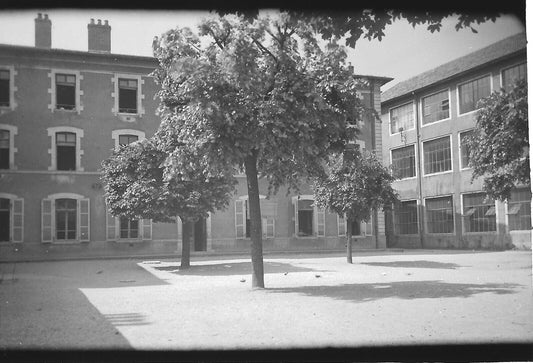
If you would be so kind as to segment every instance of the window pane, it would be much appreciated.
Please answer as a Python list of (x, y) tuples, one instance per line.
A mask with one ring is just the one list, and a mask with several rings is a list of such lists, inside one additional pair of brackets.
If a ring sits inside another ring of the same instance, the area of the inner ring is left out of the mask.
[(424, 170), (425, 174), (429, 174), (447, 171), (451, 170), (452, 166), (451, 161), (450, 137), (444, 137), (444, 138), (428, 141), (423, 143), (424, 153)]
[(454, 233), (453, 202), (452, 198), (450, 195), (449, 197), (445, 197), (426, 199), (426, 207), (427, 219), (428, 233)]
[(445, 119), (449, 117), (449, 105), (448, 90), (423, 98), (422, 102), (423, 116), (423, 124), (428, 124), (440, 120)]
[(523, 79), (527, 79), (527, 71), (526, 64), (525, 63), (509, 68), (502, 71), (502, 88), (509, 90), (511, 89), (513, 83), (519, 80)]
[(5, 70), (0, 70), (0, 106), (7, 107), (10, 105), (10, 76), (9, 71)]
[(75, 75), (57, 74), (56, 75), (56, 85), (60, 85), (75, 86), (76, 81), (76, 77)]
[(394, 211), (394, 218), (396, 230), (396, 233), (403, 235), (404, 234), (418, 234), (418, 224), (417, 201), (407, 201), (405, 202), (401, 202), (395, 206)]
[(459, 86), (459, 107), (460, 113), (464, 113), (472, 111), (476, 109), (477, 102), (481, 99), (490, 95), (490, 76), (485, 76), (485, 77), (474, 80)]
[(76, 239), (77, 209), (77, 201), (73, 199), (59, 199), (55, 201), (56, 219), (56, 239), (61, 240), (67, 240)]
[(138, 238), (139, 236), (139, 221), (134, 219), (129, 219), (126, 217), (120, 217), (120, 238), (128, 239), (129, 238), (133, 239), (134, 238)]
[(391, 151), (392, 163), (395, 172), (397, 176), (401, 179), (410, 177), (414, 177), (416, 175), (415, 162), (415, 150), (414, 145), (409, 146), (397, 149)]
[(473, 131), (468, 131), (460, 134), (460, 140), (461, 160), (461, 168), (465, 168), (469, 167), (470, 160), (469, 156), (470, 150), (467, 144), (466, 143), (466, 138), (473, 134)]
[(73, 110), (76, 106), (75, 95), (75, 86), (61, 85), (56, 85), (56, 108), (59, 109)]
[(9, 149), (10, 139), (10, 132), (7, 130), (0, 130), (0, 148), (5, 148)]
[(76, 135), (75, 133), (63, 132), (59, 132), (61, 133), (56, 133), (56, 145), (61, 146), (76, 146)]
[(119, 145), (124, 146), (136, 141), (138, 141), (138, 136), (134, 135), (119, 135)]
[(137, 113), (137, 90), (125, 89), (120, 88), (119, 93), (119, 112), (130, 113)]
[(531, 192), (529, 188), (520, 188), (512, 191), (511, 193), (511, 197), (508, 201), (508, 212), (509, 229), (510, 231), (517, 230), (531, 230)]
[(489, 232), (496, 231), (496, 225), (495, 204), (492, 199), (485, 200), (486, 193), (475, 193), (471, 194), (467, 194), (463, 195), (463, 216), (465, 232)]
[(298, 215), (298, 228), (299, 226), (298, 236), (312, 236), (313, 234), (313, 210), (300, 210), (299, 208)]
[(404, 131), (409, 130), (414, 128), (413, 106), (411, 103), (406, 105), (391, 109), (390, 112), (391, 134), (398, 133), (401, 129)]

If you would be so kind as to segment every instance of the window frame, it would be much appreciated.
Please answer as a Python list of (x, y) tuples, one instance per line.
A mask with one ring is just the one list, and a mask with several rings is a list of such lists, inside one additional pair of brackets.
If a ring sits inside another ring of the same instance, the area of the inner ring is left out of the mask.
[(496, 200), (494, 200), (495, 216), (495, 221), (496, 229), (495, 231), (475, 232), (466, 232), (464, 216), (464, 196), (472, 194), (479, 194), (481, 193), (486, 195), (485, 191), (470, 191), (468, 192), (463, 192), (459, 195), (461, 195), (461, 210), (462, 224), (461, 222), (462, 228), (462, 234), (467, 236), (470, 235), (490, 235), (499, 234), (499, 226), (498, 219), (499, 221), (498, 205)]
[[(454, 155), (453, 150), (453, 145), (452, 134), (442, 135), (432, 138), (421, 141), (422, 145), (421, 160), (422, 177), (440, 175), (451, 173), (454, 171), (453, 166)], [(424, 143), (446, 138), (448, 138), (450, 145), (450, 163), (451, 169), (446, 171), (431, 173), (426, 173), (425, 168), (425, 154)]]
[[(142, 79), (142, 75), (135, 74), (131, 74), (115, 73), (113, 76), (112, 81), (114, 89), (112, 96), (114, 100), (114, 104), (112, 109), (112, 113), (116, 116), (133, 117), (142, 117), (145, 113), (142, 103), (145, 97), (142, 91), (142, 87), (144, 84), (144, 80)], [(119, 112), (119, 100), (120, 96), (119, 87), (119, 79), (137, 80), (137, 113), (131, 113)]]
[[(522, 62), (518, 62), (506, 67), (502, 68), (499, 75), (500, 77), (499, 82), (500, 80), (500, 90), (505, 89), (504, 86), (504, 80), (503, 75), (504, 71), (509, 70), (509, 69), (523, 65), (525, 65), (526, 69), (526, 82), (527, 80), (527, 61), (520, 61)], [(508, 91), (510, 90), (505, 90)]]
[[(392, 107), (391, 106), (388, 110), (389, 124), (389, 136), (397, 135), (415, 129), (417, 120), (416, 119), (416, 107), (415, 103), (412, 99), (411, 101)], [(394, 133), (392, 131), (392, 110), (404, 107), (410, 104), (411, 104), (412, 108), (413, 116), (413, 127), (408, 129), (404, 129), (403, 131), (399, 131)]]
[(463, 130), (458, 132), (457, 136), (458, 140), (458, 144), (459, 154), (458, 153), (459, 159), (459, 169), (460, 171), (472, 169), (472, 167), (470, 166), (466, 166), (466, 168), (463, 164), (462, 155), (463, 150), (461, 140), (461, 135), (465, 133), (471, 132), (475, 129), (474, 128), (470, 128), (470, 129)]
[(0, 169), (1, 171), (12, 170), (16, 170), (17, 168), (16, 164), (15, 163), (15, 154), (18, 150), (15, 146), (15, 137), (18, 133), (18, 127), (16, 126), (4, 124), (0, 124), (0, 130), (4, 130), (9, 131), (9, 169)]
[[(370, 223), (364, 221), (360, 221), (360, 228), (361, 234), (359, 235), (352, 235), (352, 238), (360, 239), (361, 238), (365, 238), (373, 235), (366, 232), (368, 231), (367, 225), (370, 224), (372, 227), (373, 215), (373, 211), (372, 211), (369, 219)], [(342, 217), (338, 214), (336, 214), (338, 236), (341, 237), (346, 237), (347, 233), (346, 217)], [(344, 225), (344, 233), (343, 235), (342, 230), (341, 225)], [(343, 223), (340, 222), (343, 221)]]
[(114, 149), (117, 150), (119, 149), (119, 139), (121, 135), (134, 135), (138, 137), (138, 141), (144, 140), (146, 138), (145, 136), (145, 132), (143, 131), (131, 129), (118, 129), (112, 131), (112, 138), (114, 141)]
[[(91, 220), (90, 216), (91, 214), (90, 199), (76, 193), (57, 193), (46, 196), (48, 197), (41, 200), (41, 243), (64, 244), (76, 244), (90, 241)], [(71, 199), (76, 200), (76, 239), (57, 240), (56, 221), (56, 199)], [(45, 215), (44, 208), (44, 202), (50, 202), (50, 227), (51, 240), (44, 240), (44, 229), (45, 225), (44, 220)], [(81, 203), (86, 203), (87, 209), (87, 225), (84, 227), (87, 228), (87, 234), (84, 238), (81, 231), (84, 226), (81, 220), (83, 212), (82, 213)]]
[(15, 99), (15, 92), (19, 91), (15, 84), (15, 77), (18, 73), (13, 65), (0, 65), (0, 70), (9, 71), (9, 106), (0, 106), (0, 115), (8, 111), (14, 111), (17, 106)]
[[(464, 85), (468, 83), (476, 81), (486, 77), (489, 77), (489, 81), (490, 87), (489, 95), (492, 94), (494, 89), (493, 84), (493, 80), (492, 73), (486, 73), (488, 74), (481, 75), (477, 77), (472, 78), (468, 80), (457, 84), (456, 87), (456, 96), (457, 115), (458, 117), (468, 115), (477, 112), (478, 108), (475, 108), (474, 110), (461, 113), (460, 100), (460, 94), (459, 90), (460, 86)], [(474, 107), (476, 107), (475, 104)]]
[[(452, 102), (451, 97), (451, 89), (448, 87), (435, 92), (433, 92), (424, 96), (420, 97), (419, 108), (420, 120), (421, 120), (420, 124), (421, 128), (427, 127), (442, 122), (449, 121), (452, 117), (452, 113), (451, 106)], [(438, 94), (443, 93), (443, 92), (447, 92), (448, 96), (448, 100), (449, 108), (448, 117), (443, 119), (438, 120), (430, 123), (424, 124), (424, 115), (423, 108), (424, 110), (423, 103), (424, 99)]]
[[(455, 207), (454, 198), (453, 194), (446, 194), (442, 195), (426, 197), (424, 199), (423, 211), (424, 209), (424, 229), (426, 234), (433, 236), (440, 236), (438, 235), (447, 236), (454, 236), (457, 234), (456, 229), (456, 224)], [(428, 222), (429, 220), (428, 216), (427, 199), (441, 199), (444, 198), (451, 198), (452, 206), (452, 210), (453, 232), (429, 232), (429, 226)]]
[[(298, 195), (291, 198), (291, 203), (293, 211), (293, 226), (294, 230), (293, 237), (299, 239), (308, 239), (325, 238), (326, 236), (325, 210), (317, 207), (314, 203), (315, 199), (314, 195)], [(312, 230), (313, 234), (310, 236), (298, 236), (299, 229), (299, 225), (298, 218), (296, 211), (298, 207), (298, 200), (312, 200), (314, 205), (313, 206), (313, 221)], [(319, 224), (322, 224), (323, 226), (323, 233), (322, 236), (319, 232)], [(320, 223), (319, 223), (319, 217), (321, 219)]]
[[(247, 237), (246, 210), (246, 204), (248, 203), (249, 197), (248, 195), (240, 195), (234, 202), (234, 216), (235, 238), (241, 240), (250, 240), (250, 237)], [(272, 239), (276, 238), (276, 231), (277, 209), (277, 202), (272, 201), (274, 200), (267, 199), (266, 195), (259, 194), (260, 201), (268, 201), (274, 204), (276, 208), (276, 215), (272, 216), (261, 216), (262, 232), (263, 238), (268, 239)], [(237, 214), (241, 214), (237, 209), (237, 203), (242, 203), (242, 218), (241, 223), (237, 223)], [(242, 225), (243, 231), (243, 236), (238, 236), (237, 228)], [(272, 234), (268, 235), (268, 227), (270, 224), (272, 227)]]
[[(53, 127), (47, 128), (47, 135), (51, 138), (50, 149), (47, 150), (51, 157), (51, 163), (48, 167), (48, 171), (55, 171), (63, 173), (81, 172), (85, 170), (81, 165), (81, 158), (84, 154), (84, 151), (81, 147), (81, 140), (84, 136), (84, 130), (78, 128), (67, 126), (59, 126), (57, 127)], [(76, 134), (76, 169), (72, 171), (62, 170), (57, 170), (57, 155), (56, 134), (59, 132), (68, 132)]]
[[(48, 74), (51, 83), (48, 92), (50, 95), (50, 103), (48, 106), (52, 113), (57, 112), (75, 113), (80, 114), (83, 109), (81, 102), (81, 97), (84, 93), (81, 89), (81, 82), (83, 78), (80, 71), (76, 70), (64, 69), (54, 69), (56, 68), (50, 70)], [(75, 108), (71, 110), (65, 109), (57, 109), (57, 91), (56, 76), (57, 74), (72, 75), (76, 76), (75, 97)]]
[[(9, 200), (9, 216), (10, 220), (9, 233), (9, 241), (0, 241), (0, 244), (15, 243), (20, 243), (24, 242), (24, 198), (21, 198), (13, 194), (0, 192), (0, 198)], [(15, 226), (15, 215), (19, 213), (21, 217), (20, 222), (20, 226)], [(21, 208), (21, 212), (16, 214), (15, 209), (15, 203), (19, 203)], [(15, 229), (20, 229), (20, 239), (15, 240)]]
[(416, 223), (418, 232), (415, 234), (402, 234), (398, 233), (397, 228), (396, 217), (396, 213), (393, 206), (392, 220), (393, 224), (393, 230), (395, 235), (400, 236), (420, 236), (421, 231), (420, 230), (420, 222), (419, 209), (420, 201), (417, 199), (404, 199), (406, 200), (401, 200), (397, 201), (400, 203), (416, 201), (416, 209), (417, 221)]
[[(528, 231), (531, 231), (531, 227), (530, 229), (518, 229), (512, 230), (510, 229), (509, 216), (509, 204), (508, 206), (509, 200), (504, 201), (505, 209), (505, 225), (509, 234), (519, 234), (528, 233)], [(515, 186), (515, 190), (518, 189), (528, 189), (531, 194), (533, 195), (532, 190), (531, 192), (531, 187), (526, 185), (517, 185), (519, 186)], [(530, 199), (530, 221), (531, 219), (531, 203), (532, 201)]]
[(417, 151), (418, 143), (415, 142), (407, 145), (396, 147), (389, 149), (390, 164), (393, 165), (392, 151), (413, 146), (414, 146), (414, 151), (415, 161), (414, 170), (415, 172), (414, 176), (395, 180), (395, 182), (401, 181), (408, 180), (416, 179), (418, 175), (418, 169), (417, 164), (418, 166)]

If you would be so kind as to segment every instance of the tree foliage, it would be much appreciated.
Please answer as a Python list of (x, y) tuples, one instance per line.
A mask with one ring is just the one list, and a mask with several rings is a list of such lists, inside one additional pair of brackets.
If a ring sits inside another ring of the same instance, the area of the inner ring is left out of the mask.
[(530, 165), (529, 148), (528, 115), (527, 83), (524, 79), (514, 84), (509, 91), (503, 90), (492, 94), (479, 102), (476, 118), (476, 127), (473, 133), (467, 140), (469, 152), (469, 164), (473, 169), (472, 180), (483, 177), (483, 188), (489, 196), (495, 199), (505, 200), (509, 198), (512, 190), (518, 184), (530, 185)]

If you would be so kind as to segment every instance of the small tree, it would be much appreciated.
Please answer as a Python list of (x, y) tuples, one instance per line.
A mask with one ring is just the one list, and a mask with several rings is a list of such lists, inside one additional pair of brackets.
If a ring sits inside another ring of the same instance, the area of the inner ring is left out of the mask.
[(527, 83), (524, 79), (515, 84), (509, 91), (496, 92), (479, 102), (479, 109), (476, 116), (476, 127), (471, 135), (466, 139), (469, 152), (469, 164), (473, 169), (472, 180), (483, 177), (483, 188), (490, 197), (504, 201), (509, 198), (511, 191), (517, 183), (530, 185), (530, 165), (529, 148), (528, 115)]
[(397, 200), (397, 196), (391, 185), (394, 178), (373, 153), (356, 150), (346, 150), (343, 156), (338, 155), (331, 157), (328, 161), (328, 173), (325, 178), (317, 178), (313, 185), (317, 205), (345, 218), (347, 225), (347, 262), (352, 264), (352, 222), (357, 221), (368, 221), (371, 215), (372, 210), (389, 207)]
[(172, 153), (165, 153), (164, 143), (158, 142), (157, 137), (133, 143), (122, 147), (102, 163), (103, 178), (107, 205), (112, 214), (136, 219), (141, 218), (151, 219), (156, 222), (171, 222), (179, 218), (183, 221), (181, 268), (188, 268), (190, 264), (190, 238), (194, 221), (216, 210), (225, 208), (229, 202), (234, 186), (233, 178), (208, 166), (205, 159), (182, 146), (173, 148)]

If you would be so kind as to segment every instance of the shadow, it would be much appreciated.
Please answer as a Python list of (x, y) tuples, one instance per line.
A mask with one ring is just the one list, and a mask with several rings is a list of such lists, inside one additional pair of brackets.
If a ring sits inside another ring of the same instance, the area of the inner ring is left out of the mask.
[[(154, 266), (155, 269), (162, 271), (168, 271), (176, 274), (183, 275), (219, 276), (224, 276), (250, 274), (252, 269), (251, 262), (229, 262), (229, 263), (194, 265), (187, 269), (180, 270), (178, 266)], [(326, 270), (321, 270), (294, 266), (294, 264), (266, 261), (264, 263), (264, 273), (267, 274), (294, 272), (324, 271)]]
[(265, 289), (269, 292), (276, 293), (296, 293), (310, 296), (329, 297), (334, 299), (351, 301), (356, 303), (360, 303), (389, 298), (406, 299), (406, 300), (434, 298), (438, 299), (443, 298), (453, 298), (458, 297), (467, 298), (475, 294), (485, 293), (502, 294), (508, 294), (515, 293), (514, 289), (522, 285), (514, 284), (479, 284), (447, 283), (439, 281), (397, 281), (399, 282), (381, 283), (355, 284), (345, 284), (337, 286), (307, 286), (288, 288), (271, 288)]
[(114, 326), (131, 326), (146, 325), (151, 324), (145, 320), (146, 316), (144, 314), (134, 313), (122, 313), (120, 314), (104, 314), (105, 319), (109, 322)]
[(388, 267), (409, 268), (420, 268), (443, 269), (455, 269), (463, 266), (458, 265), (454, 263), (447, 263), (431, 261), (419, 260), (415, 261), (404, 261), (382, 262), (365, 262), (359, 263), (363, 265), (378, 266)]

